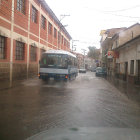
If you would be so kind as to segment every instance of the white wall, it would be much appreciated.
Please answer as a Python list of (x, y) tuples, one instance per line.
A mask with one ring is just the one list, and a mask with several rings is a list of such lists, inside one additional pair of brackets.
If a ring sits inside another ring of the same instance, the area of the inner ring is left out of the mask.
[(136, 75), (136, 60), (140, 60), (140, 44), (134, 44), (134, 45), (127, 47), (119, 51), (119, 57), (116, 61), (116, 63), (120, 63), (120, 73), (124, 74), (125, 73), (125, 69), (124, 64), (126, 62), (128, 62), (128, 74), (130, 74), (130, 64), (131, 60), (134, 60), (134, 75)]

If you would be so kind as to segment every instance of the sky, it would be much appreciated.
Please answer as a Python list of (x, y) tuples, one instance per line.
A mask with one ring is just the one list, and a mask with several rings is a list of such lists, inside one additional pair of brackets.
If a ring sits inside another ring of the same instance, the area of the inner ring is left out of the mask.
[[(100, 48), (100, 38), (101, 40), (100, 31), (112, 28), (128, 27), (138, 22), (140, 22), (140, 0), (115, 0), (117, 1), (111, 0), (61, 0), (46, 0), (47, 3), (59, 20), (62, 18), (61, 22), (64, 26), (68, 25), (65, 27), (71, 36), (73, 40), (77, 40), (79, 41), (74, 41), (74, 44), (76, 48), (76, 52), (82, 52), (82, 49), (86, 49), (88, 52), (88, 47), (91, 46), (95, 46), (96, 48)], [(61, 15), (70, 15), (63, 18), (63, 20)]]

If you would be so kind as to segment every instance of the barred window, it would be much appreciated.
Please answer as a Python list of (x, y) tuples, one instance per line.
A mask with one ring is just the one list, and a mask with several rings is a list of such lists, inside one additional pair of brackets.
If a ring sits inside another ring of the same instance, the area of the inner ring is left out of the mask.
[(61, 35), (59, 31), (58, 33), (58, 43), (60, 43), (60, 39)]
[(68, 49), (68, 41), (66, 39), (66, 46)]
[(64, 37), (64, 46), (66, 46), (66, 39)]
[(32, 22), (37, 23), (37, 10), (33, 5), (32, 8)]
[(16, 42), (16, 50), (15, 59), (18, 60), (24, 60), (24, 43), (17, 41)]
[(41, 26), (45, 31), (46, 25), (46, 19), (42, 14), (41, 19)]
[(52, 25), (49, 21), (48, 30), (48, 32), (51, 36), (52, 32)]
[(31, 46), (30, 51), (30, 60), (32, 61), (36, 61), (37, 57), (37, 48), (33, 46)]
[(17, 0), (17, 10), (24, 14), (25, 14), (25, 0)]
[(54, 29), (54, 38), (58, 37), (57, 36), (57, 31), (55, 27)]
[(64, 41), (63, 40), (64, 38), (62, 34), (62, 39), (61, 43), (63, 44)]
[(5, 37), (1, 36), (0, 37), (0, 59), (5, 59), (6, 57), (6, 52), (5, 41)]
[(130, 67), (130, 74), (134, 74), (134, 60), (131, 60)]

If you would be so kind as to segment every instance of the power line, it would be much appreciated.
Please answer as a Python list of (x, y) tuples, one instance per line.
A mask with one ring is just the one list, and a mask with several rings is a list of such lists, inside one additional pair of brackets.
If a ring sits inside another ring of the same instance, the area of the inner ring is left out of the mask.
[(136, 5), (125, 9), (116, 10), (110, 11), (103, 11), (106, 12), (121, 12), (126, 11), (140, 7), (140, 5)]
[[(130, 8), (124, 9), (113, 11), (105, 11), (98, 9), (91, 9), (94, 11), (100, 12), (104, 14), (108, 14), (120, 17), (131, 18), (140, 19), (140, 17), (130, 16), (119, 14), (115, 14), (115, 12), (124, 11), (122, 10), (126, 11), (125, 10), (133, 9), (137, 7), (140, 7), (140, 5), (135, 5), (137, 6), (134, 6)], [(89, 8), (88, 7), (88, 9), (89, 9)]]
[(103, 12), (106, 14), (110, 14), (116, 16), (129, 18), (140, 18), (140, 17), (135, 17), (122, 15), (115, 14), (107, 12)]

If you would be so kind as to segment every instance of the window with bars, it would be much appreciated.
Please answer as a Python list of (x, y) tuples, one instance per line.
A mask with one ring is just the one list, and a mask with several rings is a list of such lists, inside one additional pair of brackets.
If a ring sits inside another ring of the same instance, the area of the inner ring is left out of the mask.
[(37, 10), (33, 5), (32, 8), (32, 22), (37, 23)]
[(37, 57), (37, 48), (33, 46), (31, 46), (30, 51), (30, 60), (32, 61), (36, 61)]
[(51, 36), (52, 32), (52, 25), (49, 21), (48, 30), (48, 32)]
[(68, 49), (68, 41), (66, 39), (66, 46)]
[(63, 45), (63, 40), (64, 38), (62, 34), (62, 38), (61, 42)]
[(54, 38), (58, 37), (57, 36), (57, 31), (55, 27), (54, 29)]
[(70, 47), (70, 43), (68, 41), (68, 49)]
[(17, 0), (17, 10), (24, 14), (25, 14), (25, 0)]
[(64, 37), (64, 46), (66, 46), (66, 39)]
[(134, 74), (134, 60), (131, 60), (130, 67), (130, 74)]
[(24, 43), (17, 41), (16, 42), (16, 48), (15, 59), (18, 60), (24, 60)]
[(41, 19), (41, 26), (45, 31), (46, 25), (46, 19), (42, 14)]
[(60, 39), (61, 35), (59, 31), (58, 33), (58, 43), (60, 43)]
[(2, 36), (0, 36), (0, 59), (5, 59), (6, 57), (6, 49), (5, 40), (6, 38)]

